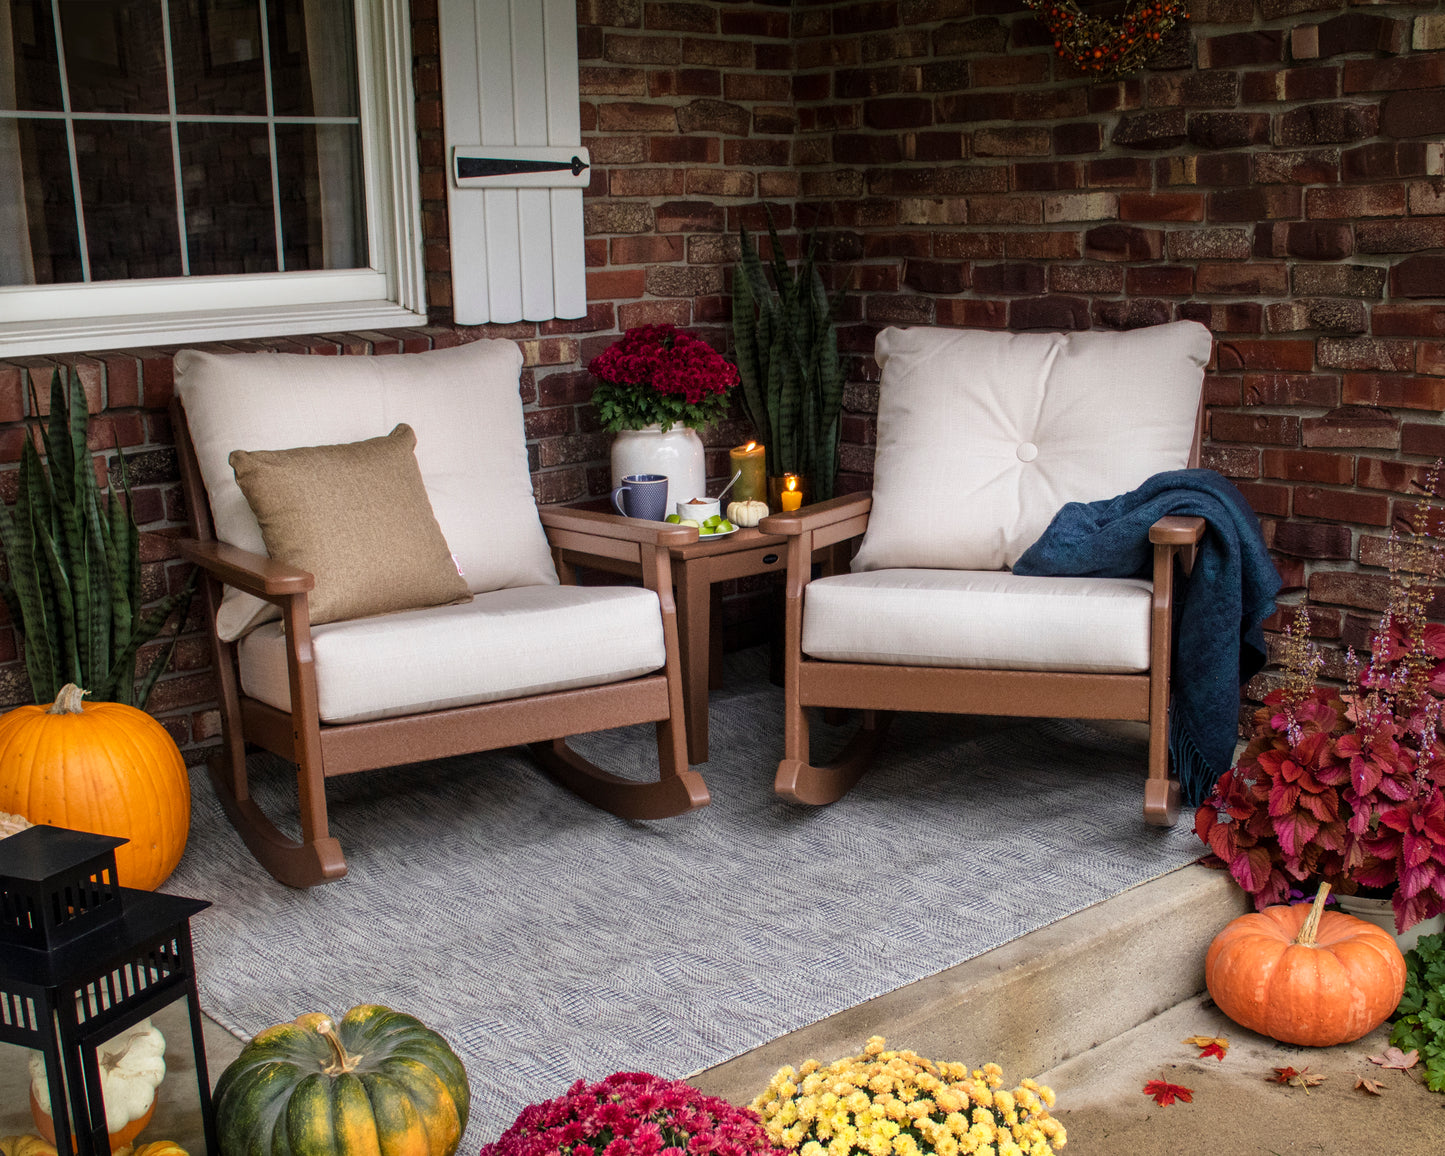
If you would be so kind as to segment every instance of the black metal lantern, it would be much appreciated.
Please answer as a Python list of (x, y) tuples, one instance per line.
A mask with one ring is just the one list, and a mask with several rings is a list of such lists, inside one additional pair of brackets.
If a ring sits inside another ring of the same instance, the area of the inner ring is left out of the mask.
[(177, 1000), (187, 999), (204, 1138), (209, 1156), (217, 1153), (188, 919), (210, 905), (204, 901), (122, 887), (117, 882), (114, 849), (126, 840), (39, 825), (0, 840), (0, 1040), (41, 1053), (58, 1156), (111, 1156), (99, 1054), (103, 1045)]

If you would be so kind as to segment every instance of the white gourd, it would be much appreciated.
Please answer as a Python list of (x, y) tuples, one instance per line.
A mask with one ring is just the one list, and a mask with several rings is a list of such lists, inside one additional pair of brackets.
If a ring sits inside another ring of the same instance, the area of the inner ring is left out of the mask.
[(726, 513), (728, 521), (738, 526), (745, 527), (754, 527), (770, 512), (766, 503), (758, 500), (744, 500), (729, 503)]
[[(97, 1047), (102, 1092), (106, 1110), (107, 1132), (116, 1133), (148, 1112), (166, 1072), (164, 1036), (146, 1018)], [(31, 1090), (41, 1110), (51, 1116), (50, 1094), (43, 1054), (32, 1050), (30, 1057)]]

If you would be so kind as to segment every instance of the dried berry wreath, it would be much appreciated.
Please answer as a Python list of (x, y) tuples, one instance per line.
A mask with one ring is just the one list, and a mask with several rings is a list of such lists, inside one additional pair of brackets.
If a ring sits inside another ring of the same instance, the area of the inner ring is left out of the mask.
[(1035, 11), (1052, 35), (1056, 54), (1084, 72), (1104, 77), (1120, 77), (1139, 70), (1158, 49), (1164, 36), (1178, 20), (1188, 20), (1185, 0), (1132, 0), (1121, 18), (1111, 19), (1085, 14), (1073, 0), (1023, 0), (1026, 7)]

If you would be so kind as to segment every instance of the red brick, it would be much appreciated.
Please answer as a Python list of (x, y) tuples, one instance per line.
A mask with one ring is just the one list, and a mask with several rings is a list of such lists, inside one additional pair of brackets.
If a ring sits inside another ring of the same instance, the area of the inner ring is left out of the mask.
[(1204, 219), (1204, 198), (1202, 194), (1180, 193), (1121, 193), (1118, 198), (1119, 219), (1135, 221), (1175, 221), (1198, 222)]
[(1075, 260), (1081, 255), (1078, 234), (1072, 231), (1030, 232), (1009, 230), (1004, 236), (1005, 250), (1007, 257), (1060, 260)]
[(1236, 486), (1254, 511), (1262, 516), (1288, 517), (1290, 508), (1290, 488), (1286, 486), (1236, 481)]
[(1312, 260), (1337, 260), (1352, 254), (1354, 241), (1350, 225), (1313, 222), (1276, 222), (1256, 225), (1254, 255), (1265, 257), (1300, 257)]
[(1040, 162), (1036, 163), (1017, 163), (1012, 166), (1012, 185), (1015, 190), (1028, 191), (1045, 191), (1068, 190), (1082, 188), (1084, 183), (1083, 166), (1076, 162)]
[(1377, 217), (1386, 216), (1403, 216), (1407, 210), (1407, 188), (1401, 184), (1309, 189), (1305, 195), (1306, 215), (1313, 219)]
[[(1360, 253), (1403, 253), (1445, 248), (1445, 217), (1420, 218), (1413, 217), (1397, 221), (1361, 221), (1356, 226), (1357, 248)], [(1440, 292), (1433, 295), (1445, 296), (1445, 282), (1439, 286)]]
[[(1235, 339), (1218, 343), (1216, 355), (1219, 369), (1227, 371), (1240, 368), (1248, 370), (1269, 370), (1289, 372), (1308, 372), (1313, 366), (1314, 355), (1312, 342), (1307, 340), (1254, 340)], [(1250, 385), (1249, 377), (1245, 377), (1246, 390)]]
[(1445, 309), (1431, 305), (1378, 304), (1372, 311), (1371, 324), (1372, 332), (1379, 335), (1394, 336), (1434, 337), (1445, 338)]
[(617, 310), (619, 329), (627, 329), (642, 325), (671, 324), (685, 327), (691, 320), (689, 303), (684, 300), (671, 300), (663, 301), (643, 300), (620, 305)]
[(1348, 526), (1318, 522), (1295, 522), (1276, 523), (1270, 546), (1272, 550), (1299, 557), (1322, 559), (1350, 559), (1353, 553), (1353, 534)]
[(1346, 150), (1341, 154), (1341, 170), (1346, 181), (1397, 179), (1426, 176), (1430, 166), (1430, 150), (1424, 141), (1394, 142), (1384, 141), (1370, 143), (1360, 147)]
[(1291, 268), (1291, 286), (1293, 293), (1301, 296), (1379, 298), (1383, 296), (1385, 270), (1377, 266), (1364, 266), (1336, 264), (1296, 263)]
[(1057, 155), (1064, 155), (1097, 152), (1103, 147), (1102, 129), (1100, 125), (1092, 122), (1079, 122), (1070, 124), (1056, 125), (1051, 130), (1052, 151)]
[(1123, 292), (1125, 270), (1117, 266), (1093, 264), (1083, 265), (1070, 265), (1054, 264), (1049, 267), (1049, 288), (1055, 293), (1074, 293), (1117, 294)]
[(1325, 58), (1346, 53), (1377, 51), (1397, 53), (1405, 49), (1409, 34), (1409, 21), (1393, 19), (1373, 14), (1352, 13), (1325, 20), (1314, 28), (1318, 58)]
[(936, 302), (936, 322), (941, 325), (987, 329), (1002, 329), (1008, 326), (1009, 303), (1001, 301), (967, 300), (959, 299), (943, 299)]
[(1321, 338), (1317, 345), (1317, 357), (1320, 367), (1353, 370), (1407, 371), (1414, 368), (1414, 344), (1407, 340), (1392, 340), (1375, 337), (1359, 337), (1349, 339)]
[(1092, 188), (1124, 188), (1129, 187), (1148, 188), (1152, 182), (1152, 172), (1150, 162), (1143, 159), (1124, 157), (1110, 157), (1087, 162), (1086, 171), (1087, 185)]
[(1245, 74), (1243, 80), (1243, 100), (1248, 104), (1332, 99), (1340, 94), (1340, 68), (1313, 66), (1289, 69), (1253, 71)]
[[(1196, 275), (1196, 292), (1203, 294), (1223, 294), (1256, 296), (1265, 295), (1282, 296), (1288, 292), (1287, 266), (1279, 263), (1266, 264), (1257, 262), (1239, 263), (1200, 262)], [(1308, 369), (1309, 365), (1291, 367)]]
[(1395, 264), (1390, 271), (1390, 281), (1391, 295), (1395, 297), (1418, 298), (1445, 298), (1445, 256), (1418, 254)]
[(1378, 374), (1346, 373), (1343, 384), (1343, 400), (1348, 404), (1354, 404), (1440, 411), (1445, 408), (1445, 378)]
[(1184, 296), (1193, 292), (1194, 270), (1186, 266), (1140, 266), (1126, 269), (1126, 290), (1130, 296)]
[(1129, 114), (1122, 117), (1111, 135), (1111, 143), (1116, 147), (1147, 149), (1177, 148), (1188, 140), (1186, 112), (1181, 108), (1166, 109)]
[(1173, 320), (1170, 304), (1166, 301), (1141, 297), (1136, 297), (1123, 301), (1095, 301), (1092, 306), (1092, 313), (1095, 324), (1102, 328), (1126, 330), (1159, 325)]
[(674, 201), (658, 205), (654, 211), (657, 232), (723, 231), (724, 215), (720, 207), (710, 202), (696, 201)]
[(1322, 417), (1304, 419), (1301, 424), (1302, 441), (1305, 448), (1340, 448), (1351, 447), (1385, 449), (1399, 449), (1401, 440), (1401, 422), (1387, 411), (1365, 407), (1346, 406), (1335, 409)]
[(646, 273), (641, 269), (588, 272), (586, 276), (588, 299), (593, 300), (612, 300), (641, 297), (645, 293)]
[(1091, 327), (1088, 302), (1079, 298), (1056, 296), (1045, 296), (1019, 299), (1012, 302), (1009, 308), (1009, 327), (1015, 330), (1052, 330), (1061, 331), (1086, 330)]
[(1300, 418), (1293, 416), (1215, 411), (1210, 414), (1209, 436), (1212, 440), (1223, 442), (1240, 442), (1253, 444), (1297, 447), (1300, 442)]
[(1268, 143), (1270, 134), (1270, 117), (1263, 113), (1208, 112), (1190, 114), (1188, 118), (1188, 136), (1191, 143), (1205, 149), (1228, 149)]
[(598, 111), (598, 127), (601, 132), (672, 132), (678, 130), (678, 109), (641, 102), (616, 102), (602, 104)]
[(1251, 156), (1254, 181), (1269, 184), (1275, 183), (1308, 185), (1337, 183), (1340, 177), (1341, 157), (1338, 149), (1305, 150), (1260, 152)]
[(1088, 230), (1085, 234), (1085, 255), (1098, 260), (1123, 261), (1156, 260), (1163, 254), (1163, 231), (1118, 225), (1105, 225)]
[(1389, 598), (1390, 580), (1387, 576), (1370, 574), (1334, 571), (1316, 571), (1310, 575), (1308, 585), (1309, 599), (1313, 602), (1351, 606), (1377, 611), (1385, 609)]
[(1260, 476), (1300, 482), (1350, 485), (1354, 475), (1354, 459), (1349, 455), (1332, 454), (1309, 450), (1265, 449), (1262, 454)]
[(1296, 517), (1326, 518), (1339, 522), (1382, 526), (1390, 524), (1389, 498), (1382, 494), (1366, 494), (1353, 491), (1331, 490), (1301, 486), (1295, 488), (1293, 498), (1293, 512)]
[(1365, 305), (1361, 301), (1330, 298), (1316, 298), (1294, 297), (1287, 301), (1270, 304), (1266, 310), (1267, 329), (1272, 333), (1286, 333), (1308, 331), (1321, 331), (1348, 334), (1364, 333), (1368, 328), (1368, 317)]
[(968, 265), (957, 262), (947, 262), (910, 260), (905, 263), (903, 275), (903, 286), (926, 293), (955, 294), (965, 291), (969, 286)]
[(1357, 479), (1356, 484), (1362, 488), (1393, 491), (1399, 493), (1421, 493), (1430, 467), (1410, 464), (1390, 459), (1362, 457), (1358, 459)]
[[(1247, 222), (1300, 217), (1304, 193), (1299, 187), (1290, 185), (1277, 185), (1215, 191), (1208, 194), (1208, 218), (1212, 221), (1242, 221)], [(1325, 190), (1310, 190), (1317, 193)]]
[(1417, 343), (1415, 368), (1419, 373), (1434, 375), (1445, 375), (1445, 342), (1422, 342)]
[(1208, 442), (1201, 449), (1201, 467), (1214, 470), (1232, 479), (1254, 479), (1259, 477), (1259, 463), (1260, 451), (1242, 446), (1223, 446)]
[(1445, 55), (1437, 53), (1421, 53), (1392, 59), (1358, 59), (1345, 61), (1343, 73), (1343, 91), (1347, 93), (1418, 89), (1433, 89), (1445, 87)]
[(1200, 39), (1198, 46), (1199, 68), (1231, 68), (1245, 65), (1277, 63), (1283, 59), (1283, 32), (1275, 30), (1254, 30)]
[(1216, 334), (1260, 334), (1263, 328), (1263, 306), (1253, 302), (1205, 302), (1194, 301), (1182, 303), (1178, 309), (1179, 319), (1199, 321)]
[(1379, 132), (1384, 135), (1399, 138), (1416, 136), (1437, 139), (1445, 135), (1445, 86), (1434, 90), (1396, 92), (1387, 97), (1380, 107)]
[(1445, 457), (1445, 425), (1408, 422), (1402, 426), (1400, 448), (1405, 453), (1423, 455), (1434, 457)]
[(1380, 113), (1377, 105), (1335, 102), (1301, 106), (1277, 115), (1274, 143), (1289, 147), (1304, 145), (1353, 142), (1374, 136), (1379, 129)]

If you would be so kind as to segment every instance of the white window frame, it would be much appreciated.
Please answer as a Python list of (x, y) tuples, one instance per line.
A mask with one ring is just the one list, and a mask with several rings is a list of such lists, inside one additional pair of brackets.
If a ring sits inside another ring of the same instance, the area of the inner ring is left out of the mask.
[(413, 92), (409, 0), (355, 0), (360, 110), (370, 269), (164, 278), (43, 286), (0, 286), (0, 357), (413, 326), (427, 323)]

